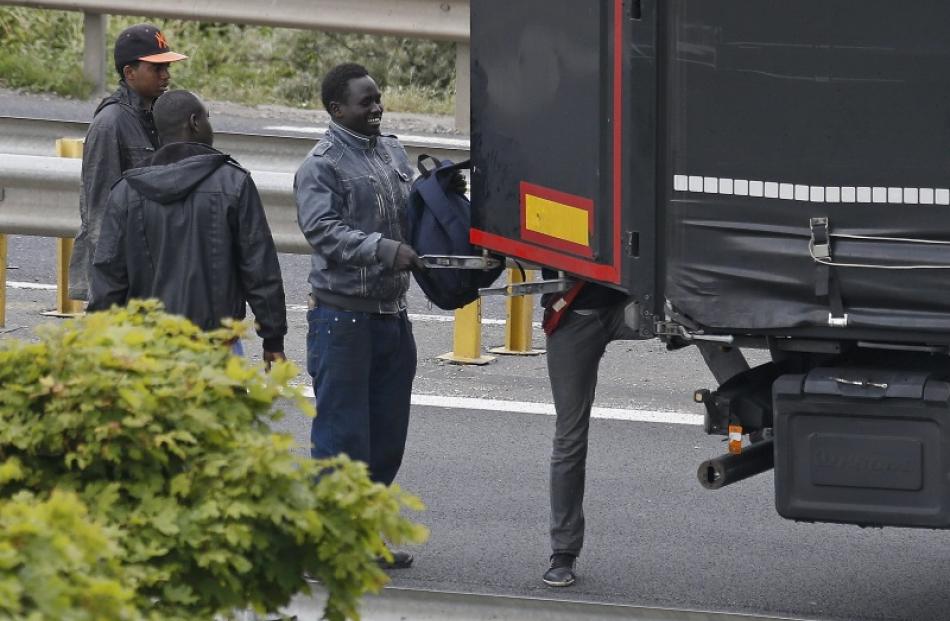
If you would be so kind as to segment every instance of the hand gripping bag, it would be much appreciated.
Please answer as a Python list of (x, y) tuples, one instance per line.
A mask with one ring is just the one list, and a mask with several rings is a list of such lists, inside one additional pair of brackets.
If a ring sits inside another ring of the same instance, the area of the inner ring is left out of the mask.
[[(421, 175), (413, 183), (408, 200), (408, 242), (419, 256), (429, 255), (476, 256), (482, 253), (470, 244), (471, 207), (468, 198), (448, 188), (455, 171), (471, 168), (469, 159), (456, 164), (448, 160), (440, 161), (425, 155), (419, 155), (418, 165)], [(413, 274), (417, 283), (431, 302), (443, 310), (455, 310), (477, 300), (479, 288), (490, 286), (504, 269), (504, 263), (490, 270), (446, 269), (413, 270)], [(431, 162), (435, 166), (427, 167), (426, 162)]]

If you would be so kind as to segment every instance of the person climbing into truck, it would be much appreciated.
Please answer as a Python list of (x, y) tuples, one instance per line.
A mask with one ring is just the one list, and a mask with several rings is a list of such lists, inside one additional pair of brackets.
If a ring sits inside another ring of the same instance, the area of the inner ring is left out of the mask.
[(564, 294), (547, 294), (541, 299), (545, 310), (542, 326), (546, 334), (547, 366), (556, 414), (555, 430), (550, 466), (550, 531), (551, 547), (550, 566), (543, 576), (543, 583), (553, 587), (566, 587), (576, 582), (575, 564), (583, 546), (585, 522), (583, 505), (590, 416), (595, 394), (599, 364), (608, 344), (613, 341), (636, 339), (639, 335), (625, 323), (625, 311), (628, 301), (627, 294), (600, 284), (577, 280)]

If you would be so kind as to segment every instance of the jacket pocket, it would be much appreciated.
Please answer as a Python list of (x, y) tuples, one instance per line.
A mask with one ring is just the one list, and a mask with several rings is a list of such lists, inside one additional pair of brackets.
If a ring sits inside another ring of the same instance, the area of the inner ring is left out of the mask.
[(376, 230), (378, 218), (373, 216), (379, 212), (379, 194), (376, 180), (368, 175), (343, 179), (342, 184), (346, 194), (345, 211), (342, 215), (346, 223), (368, 233)]

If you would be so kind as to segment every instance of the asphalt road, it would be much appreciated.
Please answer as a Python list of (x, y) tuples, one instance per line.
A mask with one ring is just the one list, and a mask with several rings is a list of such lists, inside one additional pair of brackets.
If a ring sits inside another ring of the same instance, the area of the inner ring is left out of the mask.
[[(327, 127), (328, 115), (322, 108), (308, 109), (269, 105), (247, 107), (225, 102), (207, 101), (213, 127), (218, 131), (261, 134), (281, 134), (310, 136), (314, 126)], [(0, 87), (0, 116), (48, 119), (89, 122), (101, 97), (79, 100), (44, 94), (31, 94)], [(455, 133), (453, 117), (447, 116), (433, 116), (405, 113), (386, 112), (384, 116), (383, 131), (401, 134), (438, 135), (444, 136)]]
[[(597, 405), (634, 410), (661, 410), (685, 413), (678, 425), (600, 419), (593, 421), (588, 473), (587, 544), (579, 565), (579, 583), (571, 589), (552, 590), (539, 582), (547, 560), (547, 464), (554, 419), (547, 415), (414, 405), (406, 462), (397, 482), (421, 496), (429, 508), (417, 518), (432, 529), (430, 541), (414, 550), (418, 558), (413, 568), (393, 575), (396, 585), (463, 591), (577, 599), (605, 602), (773, 614), (814, 619), (919, 621), (950, 618), (950, 593), (945, 587), (950, 568), (947, 534), (938, 531), (860, 529), (852, 526), (800, 524), (780, 519), (773, 508), (771, 475), (765, 474), (717, 492), (703, 491), (694, 478), (698, 463), (725, 450), (720, 438), (704, 436), (690, 398), (693, 388), (711, 386), (711, 377), (691, 349), (668, 353), (655, 341), (612, 344), (602, 363)], [(451, 349), (452, 323), (437, 320), (441, 312), (429, 308), (416, 290), (409, 296), (421, 361), (414, 393), (443, 398), (470, 397), (541, 403), (550, 402), (543, 357), (503, 357), (484, 367), (449, 366), (435, 357)], [(10, 244), (8, 280), (14, 283), (54, 283), (54, 241), (14, 236)], [(306, 295), (307, 257), (280, 255), (291, 310), (287, 355), (302, 364), (304, 357), (305, 314), (299, 309)], [(53, 290), (13, 288), (8, 289), (8, 320), (0, 338), (30, 338), (32, 327), (48, 320), (37, 313), (54, 306)], [(305, 444), (310, 421), (292, 411), (281, 426)], [(503, 328), (490, 324), (482, 330), (485, 346), (501, 345)], [(486, 318), (502, 319), (504, 306), (495, 299), (486, 305)], [(259, 355), (259, 345), (251, 339), (246, 346), (253, 357)]]
[[(768, 473), (713, 493), (700, 488), (694, 475), (699, 462), (725, 450), (720, 438), (705, 436), (698, 425), (700, 409), (690, 401), (694, 388), (714, 386), (710, 375), (693, 349), (667, 353), (658, 341), (613, 343), (602, 360), (597, 405), (629, 411), (655, 410), (684, 413), (678, 425), (598, 419), (592, 422), (586, 510), (588, 525), (586, 549), (579, 562), (579, 583), (571, 589), (551, 590), (539, 582), (547, 561), (547, 465), (554, 419), (548, 415), (414, 405), (406, 462), (397, 482), (421, 496), (429, 508), (417, 518), (432, 529), (430, 541), (414, 551), (418, 557), (414, 568), (394, 574), (394, 584), (413, 587), (769, 614), (816, 619), (916, 621), (950, 619), (950, 594), (945, 587), (950, 568), (947, 534), (941, 532), (791, 523), (774, 512), (772, 478)], [(447, 404), (461, 397), (537, 403), (550, 402), (544, 357), (502, 357), (484, 367), (455, 366), (436, 358), (451, 349), (453, 324), (414, 289), (409, 294), (420, 358), (414, 393)], [(265, 132), (296, 125), (303, 128), (326, 124), (321, 112), (262, 107), (251, 109), (211, 102), (215, 127), (221, 131)], [(10, 241), (8, 281), (36, 285), (55, 283), (55, 243), (48, 239), (13, 237)], [(288, 356), (303, 367), (308, 257), (280, 255), (289, 308)], [(0, 339), (31, 339), (34, 326), (51, 320), (38, 314), (55, 306), (53, 290), (9, 287), (6, 328), (0, 328)], [(86, 120), (95, 104), (0, 90), (0, 115)], [(392, 132), (446, 133), (452, 120), (387, 114)], [(310, 421), (292, 411), (281, 427), (306, 444)], [(503, 326), (484, 325), (481, 337), (486, 348), (504, 344)], [(487, 299), (483, 315), (491, 321), (505, 318), (503, 300)], [(250, 338), (245, 347), (251, 357), (259, 357), (259, 343)], [(544, 346), (537, 330), (534, 347)]]

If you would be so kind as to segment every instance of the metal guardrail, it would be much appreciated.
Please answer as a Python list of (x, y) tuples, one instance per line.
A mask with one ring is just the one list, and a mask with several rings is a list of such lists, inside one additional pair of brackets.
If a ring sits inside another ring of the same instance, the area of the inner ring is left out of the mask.
[[(253, 134), (215, 131), (215, 147), (231, 155), (246, 168), (257, 171), (294, 172), (312, 147), (323, 135), (325, 127), (306, 128), (308, 135), (277, 134)], [(52, 154), (52, 146), (58, 138), (84, 138), (88, 126), (87, 122), (65, 120), (0, 116), (0, 153), (22, 155), (45, 156)], [(450, 159), (457, 162), (469, 158), (469, 139), (457, 137), (437, 137), (408, 135), (399, 137), (413, 161), (422, 152), (441, 159)]]
[[(85, 42), (83, 71), (86, 78), (101, 91), (105, 88), (106, 67), (110, 65), (106, 49), (106, 16), (110, 14), (144, 16), (216, 22), (403, 36), (456, 42), (456, 127), (464, 132), (469, 129), (470, 66), (470, 0), (285, 0), (265, 2), (258, 0), (168, 0), (153, 5), (129, 0), (0, 0), (0, 5), (20, 6), (34, 8), (80, 11), (84, 13)], [(187, 53), (188, 43), (176, 40), (175, 47)]]
[[(469, 41), (470, 0), (286, 0), (263, 2), (259, 0), (167, 0), (153, 4), (124, 0), (1, 0), (0, 5), (16, 5), (34, 8), (79, 11), (96, 14), (129, 15), (216, 22), (238, 23), (291, 28), (371, 33), (463, 42)], [(176, 42), (180, 47), (184, 42)]]
[[(781, 617), (713, 611), (678, 609), (495, 595), (445, 592), (393, 587), (384, 589), (379, 595), (364, 597), (360, 609), (362, 621), (396, 621), (406, 619), (417, 621), (573, 621), (579, 619), (591, 621), (804, 621)], [(283, 613), (296, 615), (298, 621), (315, 621), (321, 618), (325, 596), (322, 588), (316, 585), (311, 596), (299, 596)]]
[[(75, 152), (68, 157), (55, 157), (0, 153), (0, 269), (6, 266), (6, 234), (60, 238), (60, 266), (58, 272), (58, 315), (68, 314), (71, 310), (65, 287), (68, 258), (73, 238), (81, 227), (78, 209), (81, 180), (81, 159), (76, 159), (81, 153), (79, 141), (67, 139), (58, 142), (71, 142)], [(252, 176), (259, 191), (275, 243), (280, 252), (308, 254), (313, 251), (297, 226), (296, 207), (293, 192), (293, 173), (252, 169)], [(476, 301), (464, 309), (457, 310), (453, 351), (443, 357), (458, 364), (485, 364), (494, 357), (481, 355), (481, 339), (480, 301)], [(541, 352), (531, 349), (531, 302), (529, 296), (516, 304), (509, 302), (505, 347), (499, 353), (518, 355), (531, 355)], [(5, 278), (0, 271), (0, 328), (5, 324)], [(463, 341), (468, 347), (459, 348)], [(68, 244), (68, 252), (62, 244)]]
[[(80, 222), (78, 206), (79, 199), (81, 160), (67, 158), (0, 154), (0, 233), (55, 237), (74, 237), (79, 230)], [(260, 193), (273, 236), (279, 250), (283, 252), (308, 254), (312, 251), (296, 224), (296, 210), (293, 194), (293, 174), (268, 171), (253, 171), (252, 175)]]

